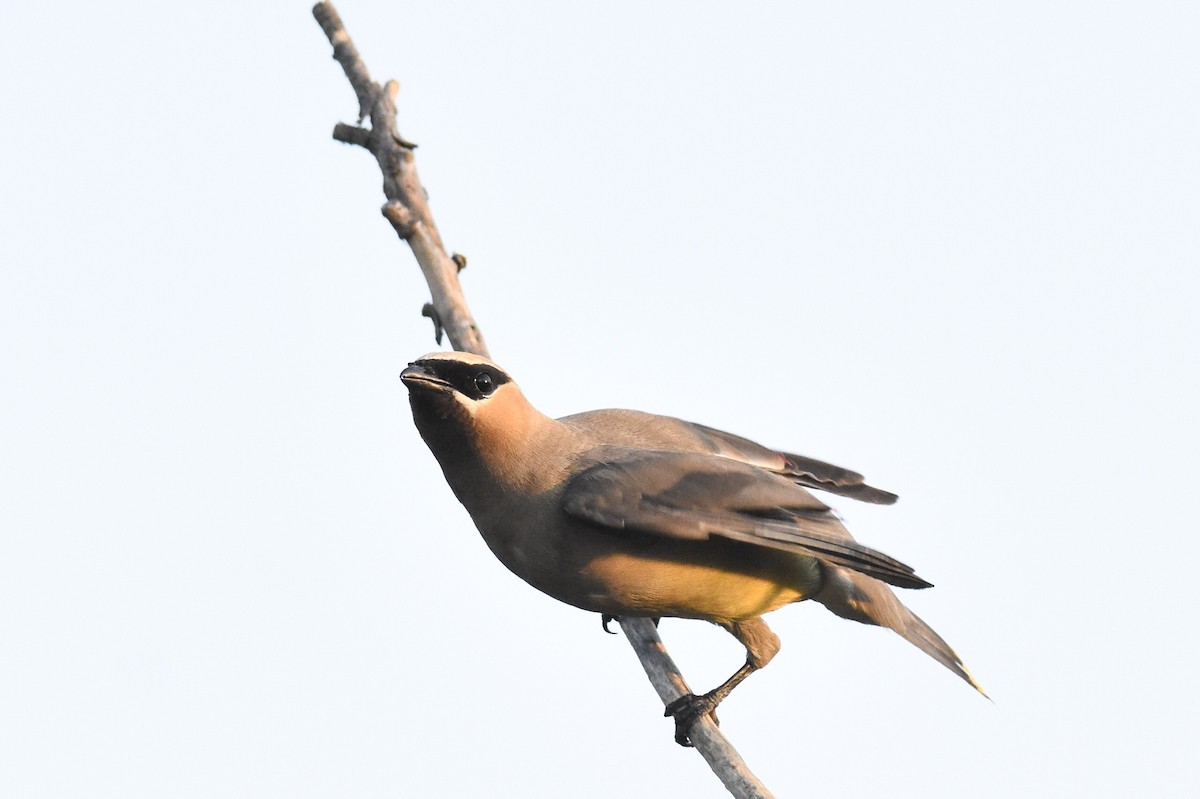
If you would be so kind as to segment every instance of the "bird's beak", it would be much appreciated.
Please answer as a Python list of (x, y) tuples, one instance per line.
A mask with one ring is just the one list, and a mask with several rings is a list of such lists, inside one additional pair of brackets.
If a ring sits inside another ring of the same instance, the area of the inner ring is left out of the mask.
[(408, 364), (400, 375), (400, 379), (411, 391), (420, 388), (438, 390), (447, 390), (452, 388), (449, 383), (430, 372), (419, 362)]

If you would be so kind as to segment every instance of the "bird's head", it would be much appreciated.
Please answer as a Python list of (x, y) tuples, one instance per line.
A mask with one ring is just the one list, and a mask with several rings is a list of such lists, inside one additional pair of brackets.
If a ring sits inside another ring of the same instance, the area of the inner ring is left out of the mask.
[(508, 373), (487, 358), (463, 352), (439, 352), (425, 355), (409, 364), (399, 376), (408, 389), (415, 422), (425, 441), (440, 460), (448, 453), (513, 447), (538, 415)]

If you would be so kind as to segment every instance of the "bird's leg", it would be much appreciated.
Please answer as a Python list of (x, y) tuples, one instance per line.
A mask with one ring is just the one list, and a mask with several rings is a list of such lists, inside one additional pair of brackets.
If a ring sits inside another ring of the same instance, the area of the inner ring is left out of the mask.
[(675, 741), (683, 746), (692, 746), (689, 735), (694, 724), (704, 715), (711, 714), (716, 723), (715, 708), (730, 694), (733, 689), (751, 674), (766, 665), (780, 649), (779, 640), (760, 617), (742, 622), (733, 622), (720, 624), (746, 646), (747, 662), (718, 687), (702, 695), (687, 694), (678, 698), (666, 706), (664, 716), (673, 716), (676, 722)]

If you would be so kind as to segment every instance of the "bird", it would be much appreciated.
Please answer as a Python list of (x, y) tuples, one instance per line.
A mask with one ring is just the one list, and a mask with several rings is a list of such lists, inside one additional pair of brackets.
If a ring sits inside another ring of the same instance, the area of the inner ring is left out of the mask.
[(535, 409), (510, 374), (488, 358), (465, 352), (434, 352), (411, 362), (402, 372), (416, 428), (440, 466), (447, 482), (500, 562), (529, 585), (562, 602), (601, 615), (603, 624), (622, 617), (679, 618), (709, 621), (731, 633), (746, 649), (746, 662), (724, 682), (706, 694), (687, 694), (668, 704), (664, 715), (674, 717), (676, 742), (689, 747), (692, 724), (715, 709), (739, 683), (773, 659), (781, 644), (762, 615), (798, 601), (814, 600), (845, 619), (892, 629), (985, 695), (960, 658), (936, 632), (901, 603), (889, 586), (913, 589), (932, 587), (904, 563), (855, 541), (836, 512), (813, 494), (813, 490), (876, 504), (893, 504), (898, 495), (868, 485), (859, 473), (807, 457), (767, 448), (746, 438), (676, 418), (629, 410), (596, 410), (554, 419)]

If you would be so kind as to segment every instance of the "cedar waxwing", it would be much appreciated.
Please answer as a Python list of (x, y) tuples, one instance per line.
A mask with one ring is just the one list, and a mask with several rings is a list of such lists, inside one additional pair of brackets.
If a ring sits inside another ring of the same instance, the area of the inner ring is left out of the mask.
[(554, 420), (535, 410), (509, 375), (488, 359), (459, 351), (426, 355), (403, 370), (416, 426), (493, 553), (517, 576), (556, 599), (603, 616), (672, 617), (708, 620), (726, 629), (746, 647), (747, 662), (713, 692), (682, 697), (666, 709), (676, 720), (676, 740), (685, 746), (694, 720), (713, 711), (738, 683), (771, 660), (781, 645), (761, 615), (791, 603), (813, 598), (841, 617), (892, 629), (982, 692), (957, 655), (932, 629), (902, 605), (885, 583), (907, 588), (930, 587), (909, 566), (856, 542), (833, 511), (805, 487), (879, 504), (891, 504), (898, 497), (865, 484), (860, 474), (808, 458), (772, 450), (740, 437), (677, 419), (626, 410), (597, 410)]

